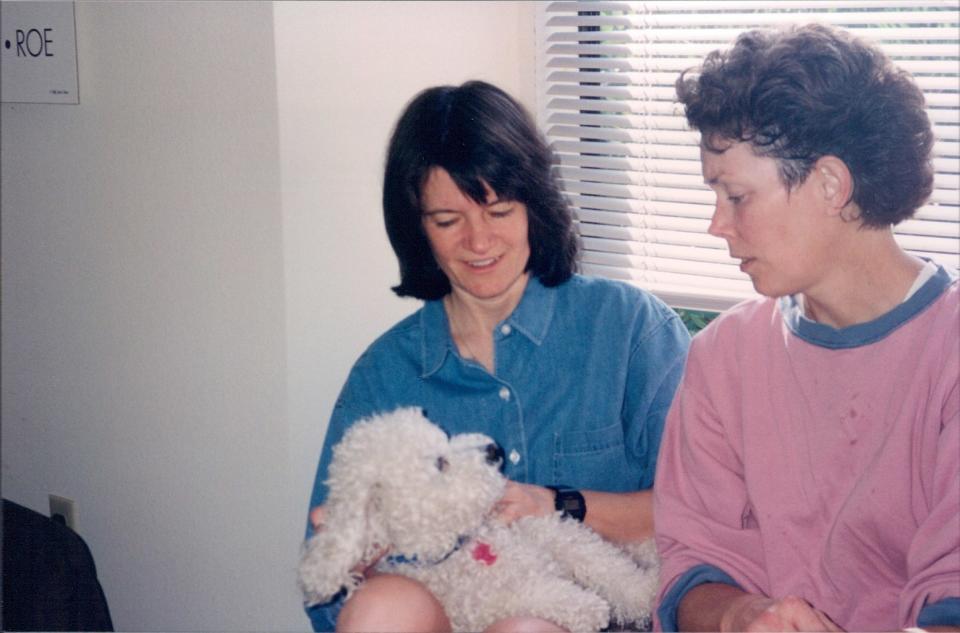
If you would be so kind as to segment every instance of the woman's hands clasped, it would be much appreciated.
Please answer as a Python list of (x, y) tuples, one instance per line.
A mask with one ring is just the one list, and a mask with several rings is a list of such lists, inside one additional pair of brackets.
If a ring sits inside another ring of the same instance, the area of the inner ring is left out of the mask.
[(720, 623), (720, 631), (772, 632), (793, 631), (824, 631), (835, 632), (843, 630), (821, 611), (815, 608), (801, 598), (790, 596), (778, 599), (773, 599), (753, 594), (746, 594), (732, 601), (725, 611)]

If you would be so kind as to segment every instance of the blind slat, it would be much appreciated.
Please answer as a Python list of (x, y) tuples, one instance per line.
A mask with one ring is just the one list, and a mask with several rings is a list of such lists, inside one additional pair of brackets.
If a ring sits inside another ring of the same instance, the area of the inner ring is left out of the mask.
[[(677, 30), (690, 30), (690, 25), (708, 25), (717, 27), (766, 26), (778, 26), (789, 20), (794, 20), (801, 15), (804, 21), (844, 25), (885, 25), (942, 24), (949, 25), (957, 22), (957, 11), (942, 10), (934, 11), (847, 11), (837, 10), (829, 12), (817, 11), (808, 11), (801, 14), (776, 10), (776, 5), (763, 11), (747, 13), (718, 11), (682, 12), (652, 12), (634, 13), (624, 12), (595, 15), (596, 11), (586, 11), (578, 15), (556, 15), (548, 19), (547, 26), (556, 27), (638, 28), (653, 29), (673, 28)], [(914, 30), (919, 27), (902, 26), (897, 29)]]
[[(592, 43), (583, 45), (575, 43), (560, 42), (550, 45), (547, 50), (547, 55), (559, 55), (576, 56), (584, 54), (605, 55), (616, 57), (657, 57), (695, 59), (694, 66), (707, 54), (716, 48), (716, 44), (709, 42), (683, 42), (677, 43), (661, 42), (654, 45), (630, 42), (625, 40), (600, 44)], [(926, 42), (884, 43), (884, 49), (892, 59), (900, 61), (914, 57), (939, 57), (956, 58), (958, 54), (957, 48), (950, 43)], [(585, 47), (589, 48), (585, 54)]]
[[(686, 41), (695, 42), (713, 42), (720, 46), (727, 45), (746, 29), (772, 25), (746, 21), (743, 28), (715, 28), (711, 27), (678, 29), (663, 28), (659, 29), (626, 29), (603, 33), (604, 40), (618, 42), (643, 42), (650, 43)], [(946, 28), (931, 27), (925, 28), (918, 27), (901, 29), (893, 28), (862, 28), (852, 25), (834, 21), (835, 25), (841, 27), (859, 37), (881, 44), (888, 40), (898, 42), (911, 41), (930, 41), (937, 42), (950, 41), (953, 37), (947, 32), (951, 28), (956, 28), (956, 20), (951, 24), (946, 24)], [(579, 41), (596, 41), (600, 32), (572, 30), (553, 34), (549, 38), (550, 42)], [(781, 23), (808, 22), (813, 21), (812, 16), (805, 14), (783, 15)]]
[(579, 166), (622, 171), (633, 173), (637, 172), (644, 173), (658, 172), (701, 175), (701, 166), (699, 160), (663, 160), (608, 156), (584, 154), (561, 153), (556, 155), (558, 162), (558, 166)]
[[(564, 1), (552, 2), (547, 5), (546, 13), (573, 13), (597, 11), (677, 12), (698, 13), (706, 13), (721, 8), (727, 10), (757, 10), (756, 0), (730, 0), (719, 4), (714, 0), (684, 0), (682, 8), (678, 8), (675, 0), (663, 0), (659, 2), (622, 2), (588, 0), (579, 2), (573, 1)], [(817, 10), (830, 9), (875, 9), (880, 8), (891, 9), (930, 8), (957, 9), (954, 0), (818, 0), (816, 4)], [(774, 8), (782, 10), (811, 9), (810, 0), (778, 0)], [(763, 9), (768, 10), (769, 4)]]

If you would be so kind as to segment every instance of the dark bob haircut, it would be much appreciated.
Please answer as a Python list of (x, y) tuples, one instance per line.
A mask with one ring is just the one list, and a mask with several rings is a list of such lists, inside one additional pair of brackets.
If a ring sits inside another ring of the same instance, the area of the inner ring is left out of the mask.
[(804, 182), (817, 159), (829, 154), (842, 160), (851, 172), (854, 185), (851, 200), (858, 206), (864, 226), (879, 228), (896, 224), (912, 215), (931, 195), (933, 184), (932, 148), (934, 140), (922, 93), (908, 73), (896, 67), (880, 50), (839, 29), (815, 24), (779, 31), (755, 30), (740, 35), (731, 50), (710, 52), (701, 67), (684, 72), (675, 84), (678, 98), (684, 105), (688, 123), (701, 132), (703, 147), (716, 152), (723, 141), (749, 141), (757, 155), (776, 159), (781, 180), (789, 190)]
[(451, 291), (449, 280), (436, 263), (422, 224), (421, 192), (431, 168), (440, 167), (447, 171), (463, 193), (478, 203), (486, 204), (485, 182), (501, 199), (521, 202), (527, 207), (530, 254), (526, 269), (546, 286), (555, 286), (569, 279), (576, 267), (577, 240), (572, 227), (571, 213), (552, 173), (552, 154), (527, 112), (505, 92), (482, 81), (471, 81), (459, 86), (440, 86), (423, 90), (408, 104), (395, 127), (387, 153), (383, 192), (383, 211), (388, 237), (399, 261), (401, 282), (393, 288), (395, 294), (429, 300), (442, 298)]

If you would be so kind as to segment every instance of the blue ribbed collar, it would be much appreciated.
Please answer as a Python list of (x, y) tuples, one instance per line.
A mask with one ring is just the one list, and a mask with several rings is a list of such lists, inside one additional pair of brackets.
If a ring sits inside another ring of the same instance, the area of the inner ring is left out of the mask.
[[(555, 309), (556, 295), (555, 289), (546, 288), (536, 277), (531, 276), (527, 284), (520, 302), (511, 315), (501, 323), (497, 324), (494, 332), (495, 342), (504, 336), (500, 329), (505, 323), (539, 346), (546, 336)], [(441, 367), (448, 353), (455, 354), (455, 345), (450, 332), (449, 322), (441, 299), (425, 302), (421, 311), (420, 321), (422, 336), (422, 377), (426, 377), (435, 372)]]
[(937, 272), (907, 300), (890, 311), (871, 321), (839, 329), (813, 321), (803, 315), (803, 311), (793, 296), (781, 297), (778, 301), (778, 306), (786, 325), (793, 334), (814, 345), (832, 349), (847, 349), (871, 344), (884, 338), (922, 312), (940, 297), (946, 288), (957, 280), (957, 271), (949, 271), (939, 264)]

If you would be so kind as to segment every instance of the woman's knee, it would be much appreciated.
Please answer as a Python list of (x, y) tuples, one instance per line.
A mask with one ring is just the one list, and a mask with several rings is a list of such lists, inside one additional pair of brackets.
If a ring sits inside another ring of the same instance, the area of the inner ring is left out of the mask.
[(424, 585), (412, 579), (396, 575), (383, 574), (370, 577), (356, 590), (345, 604), (337, 619), (337, 631), (344, 633), (360, 633), (445, 632), (450, 630), (450, 623), (440, 603)]
[(539, 618), (528, 616), (518, 616), (504, 619), (496, 622), (486, 629), (484, 633), (567, 633), (567, 631), (553, 622)]

